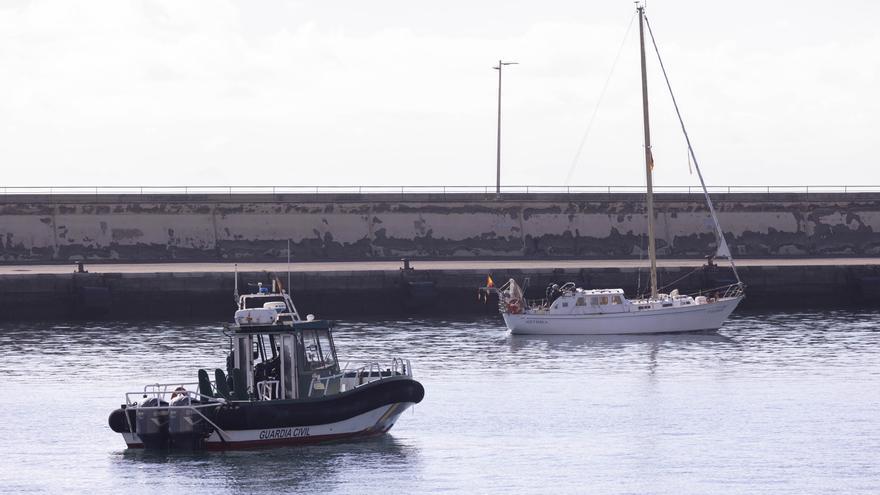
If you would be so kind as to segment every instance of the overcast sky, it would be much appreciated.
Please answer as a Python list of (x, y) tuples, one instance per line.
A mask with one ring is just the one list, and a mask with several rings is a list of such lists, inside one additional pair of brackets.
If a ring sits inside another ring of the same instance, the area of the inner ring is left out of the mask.
[[(500, 58), (521, 63), (504, 69), (503, 184), (637, 185), (644, 183), (637, 25), (626, 32), (635, 11), (632, 1), (540, 0), (350, 1), (100, 0), (0, 1), (0, 158), (4, 185), (207, 185), (494, 184), (497, 72), (490, 68)], [(710, 184), (880, 184), (877, 144), (880, 131), (880, 3), (854, 0), (801, 2), (757, 0), (725, 2), (650, 0), (649, 16), (706, 178)], [(696, 184), (696, 176), (689, 173), (686, 149), (654, 57), (648, 57), (657, 184)], [(598, 102), (598, 112), (569, 179), (570, 169)], [(622, 51), (615, 70), (611, 70), (620, 46)]]

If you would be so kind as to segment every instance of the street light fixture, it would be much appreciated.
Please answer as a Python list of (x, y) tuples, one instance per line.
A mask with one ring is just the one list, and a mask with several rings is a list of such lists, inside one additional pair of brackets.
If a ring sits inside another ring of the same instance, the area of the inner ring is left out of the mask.
[(501, 170), (501, 96), (502, 74), (502, 67), (509, 65), (515, 65), (519, 63), (515, 62), (505, 62), (499, 59), (498, 65), (492, 68), (498, 71), (498, 103), (497, 126), (497, 150), (496, 157), (497, 161), (496, 176), (496, 194), (500, 196), (501, 190), (500, 184)]

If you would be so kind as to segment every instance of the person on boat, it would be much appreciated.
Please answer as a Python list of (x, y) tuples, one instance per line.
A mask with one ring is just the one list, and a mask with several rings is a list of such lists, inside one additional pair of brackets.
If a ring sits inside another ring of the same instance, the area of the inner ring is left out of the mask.
[(546, 294), (545, 294), (547, 301), (548, 306), (552, 304), (555, 300), (557, 298), (561, 295), (561, 291), (559, 285), (554, 283), (547, 287)]
[(189, 400), (188, 391), (183, 386), (179, 386), (174, 389), (171, 395), (170, 402), (171, 405), (179, 405)]
[(711, 254), (706, 256), (706, 265), (704, 265), (703, 269), (706, 270), (713, 270), (717, 269), (717, 265), (714, 261), (715, 255)]

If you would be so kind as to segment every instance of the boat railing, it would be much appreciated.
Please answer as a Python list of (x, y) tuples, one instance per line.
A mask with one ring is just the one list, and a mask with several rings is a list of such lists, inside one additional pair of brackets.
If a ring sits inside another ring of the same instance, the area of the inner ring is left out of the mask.
[(260, 400), (272, 400), (279, 397), (280, 389), (280, 380), (266, 380), (264, 381), (257, 382), (256, 387), (258, 396)]
[[(183, 395), (186, 399), (172, 403), (169, 394), (173, 393), (161, 388), (163, 384), (159, 384), (152, 386), (147, 386), (144, 391), (134, 392), (128, 392), (125, 394), (126, 406), (141, 409), (166, 409), (170, 407), (185, 406), (195, 408), (215, 407), (226, 402), (221, 398), (205, 396), (195, 391), (189, 390), (177, 392), (177, 395)], [(148, 406), (142, 404), (154, 398), (157, 404)], [(157, 387), (153, 390), (147, 390), (149, 387)], [(175, 386), (181, 386), (181, 384), (175, 384)]]
[(390, 367), (383, 368), (382, 364), (378, 362), (372, 362), (355, 369), (348, 369), (347, 365), (337, 374), (322, 377), (318, 376), (313, 376), (309, 388), (308, 396), (312, 397), (312, 392), (318, 390), (322, 391), (321, 396), (326, 396), (330, 387), (330, 383), (335, 380), (341, 380), (345, 378), (354, 378), (355, 382), (352, 389), (377, 381), (390, 378), (403, 376), (412, 377), (412, 367), (409, 359), (397, 358), (393, 358)]
[(742, 283), (736, 283), (709, 289), (705, 289), (686, 295), (693, 297), (710, 295), (718, 299), (724, 299), (742, 296), (744, 293), (745, 285)]
[[(173, 394), (175, 389), (179, 387), (197, 389), (199, 384), (196, 382), (181, 383), (183, 382), (176, 382), (172, 383), (163, 383), (149, 384), (144, 386), (143, 391), (144, 394), (161, 394), (155, 397), (164, 400), (164, 396)], [(212, 386), (213, 388), (213, 381)]]
[(547, 307), (548, 303), (547, 299), (526, 299), (526, 307), (532, 309), (538, 309)]
[(744, 284), (740, 283), (735, 283), (737, 284), (732, 284), (727, 287), (723, 295), (724, 298), (738, 297), (744, 294)]
[[(745, 289), (745, 284), (740, 282), (708, 289), (701, 289), (697, 291), (684, 294), (673, 295), (664, 293), (659, 295), (660, 299), (673, 298), (682, 298), (704, 296), (708, 297), (710, 302), (716, 300), (725, 299), (743, 296)], [(637, 297), (627, 300), (632, 304), (646, 304), (652, 301), (648, 295), (638, 295)]]

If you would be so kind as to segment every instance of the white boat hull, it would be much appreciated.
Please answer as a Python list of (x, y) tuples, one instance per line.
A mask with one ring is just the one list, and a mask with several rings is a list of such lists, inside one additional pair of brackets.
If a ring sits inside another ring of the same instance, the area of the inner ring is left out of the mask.
[(704, 331), (710, 331), (719, 329), (741, 300), (743, 296), (738, 296), (719, 300), (708, 304), (681, 306), (629, 312), (573, 315), (554, 315), (529, 311), (518, 314), (503, 313), (504, 320), (512, 334), (577, 335), (646, 334)]

